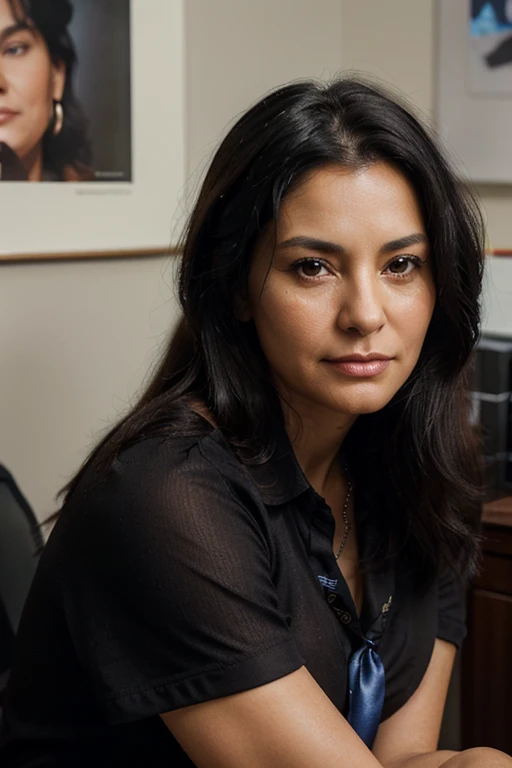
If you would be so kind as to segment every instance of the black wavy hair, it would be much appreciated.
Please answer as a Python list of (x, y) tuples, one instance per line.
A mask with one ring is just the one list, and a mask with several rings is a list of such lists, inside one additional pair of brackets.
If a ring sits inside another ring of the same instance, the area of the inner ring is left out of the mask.
[[(381, 162), (392, 163), (412, 185), (420, 204), (431, 249), (436, 293), (435, 309), (418, 362), (411, 376), (388, 405), (376, 413), (359, 416), (344, 443), (359, 502), (374, 510), (382, 545), (365, 567), (374, 567), (399, 550), (416, 583), (426, 586), (445, 561), (464, 579), (477, 571), (480, 500), (478, 452), (468, 414), (467, 389), (471, 354), (479, 333), (479, 300), (482, 279), (484, 244), (483, 224), (476, 202), (456, 177), (431, 135), (398, 96), (362, 78), (346, 77), (327, 84), (312, 81), (298, 82), (276, 89), (248, 110), (225, 136), (210, 165), (184, 235), (179, 287), (183, 317), (146, 391), (125, 418), (105, 437), (86, 464), (104, 468), (126, 446), (149, 435), (197, 430), (201, 421), (189, 407), (192, 400), (203, 403), (244, 461), (264, 462), (274, 451), (273, 413), (279, 405), (253, 324), (236, 320), (233, 298), (245, 288), (255, 241), (268, 222), (277, 219), (282, 199), (312, 171), (332, 163), (355, 169)], [(81, 475), (81, 471), (62, 492), (72, 492)]]
[(8, 0), (9, 6), (16, 21), (32, 25), (45, 40), (52, 62), (64, 62), (66, 78), (62, 101), (64, 120), (62, 129), (57, 136), (52, 135), (56, 118), (51, 120), (43, 139), (43, 171), (62, 179), (64, 167), (69, 166), (75, 168), (91, 165), (91, 146), (88, 135), (88, 122), (82, 107), (74, 92), (73, 76), (77, 61), (76, 50), (68, 29), (73, 15), (73, 7), (70, 0)]

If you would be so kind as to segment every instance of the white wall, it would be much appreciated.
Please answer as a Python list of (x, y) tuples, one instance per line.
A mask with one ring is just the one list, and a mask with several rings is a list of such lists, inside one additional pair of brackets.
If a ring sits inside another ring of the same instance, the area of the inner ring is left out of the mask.
[[(404, 92), (427, 122), (435, 126), (436, 72), (436, 0), (423, 0), (419, 3), (408, 0), (342, 0), (342, 36), (343, 68), (368, 72)], [(484, 330), (491, 333), (512, 333), (512, 258), (488, 259), (484, 298)], [(486, 219), (489, 248), (512, 249), (512, 185), (478, 185), (475, 189)], [(459, 3), (467, 0), (452, 0)]]
[(426, 119), (431, 119), (434, 100), (434, 63), (433, 58), (434, 12), (435, 0), (423, 0), (419, 3), (408, 0), (342, 0), (342, 33), (343, 69), (366, 72), (399, 89), (422, 111)]
[(218, 138), (240, 113), (272, 88), (298, 78), (316, 78), (329, 79), (341, 69), (341, 0), (186, 0), (185, 8), (187, 81), (186, 86), (188, 153), (191, 171), (203, 167)]
[(139, 385), (162, 337), (175, 319), (176, 305), (171, 299), (172, 265), (164, 259), (122, 260), (4, 265), (0, 267), (0, 459), (14, 474), (20, 486), (41, 519), (54, 510), (54, 496), (83, 459), (96, 434), (121, 412)]
[[(55, 509), (54, 495), (78, 467), (100, 430), (114, 421), (138, 389), (160, 345), (178, 315), (172, 293), (172, 264), (165, 258), (0, 265), (0, 461), (10, 469), (41, 520)], [(186, 93), (187, 99), (185, 119), (189, 171), (202, 166), (228, 122), (271, 87), (304, 76), (330, 77), (341, 67), (341, 0), (258, 0), (185, 0)], [(165, 73), (153, 83), (155, 100), (165, 97)]]

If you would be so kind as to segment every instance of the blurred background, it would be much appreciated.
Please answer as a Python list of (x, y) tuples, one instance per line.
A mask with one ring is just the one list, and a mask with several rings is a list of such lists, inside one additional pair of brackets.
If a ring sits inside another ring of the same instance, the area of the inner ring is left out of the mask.
[[(121, 259), (108, 258), (0, 264), (0, 461), (10, 469), (40, 522), (56, 509), (56, 492), (65, 484), (104, 429), (120, 416), (142, 384), (178, 316), (173, 287), (174, 258), (163, 255)], [(404, 93), (426, 122), (449, 134), (438, 115), (440, 54), (442, 42), (444, 67), (456, 66), (457, 50), (440, 27), (441, 3), (434, 0), (258, 0), (185, 0), (183, 25), (184, 61), (184, 114), (186, 182), (177, 205), (187, 208), (216, 143), (239, 113), (270, 89), (300, 77), (328, 79), (349, 69), (370, 74)], [(502, 396), (505, 427), (500, 445), (488, 449), (490, 454), (507, 452), (510, 414), (509, 393), (512, 340), (512, 257), (489, 256), (489, 274), (485, 297), (485, 334), (505, 345), (496, 349), (504, 355), (493, 362), (502, 372), (499, 383), (474, 383), (477, 417), (481, 403), (497, 402), (481, 394)], [(512, 171), (507, 181), (472, 179), (487, 221), (489, 250), (512, 249)], [(461, 735), (460, 663), (456, 668), (443, 728), (443, 746), (459, 748)], [(166, 98), (164, 71), (145, 84), (155, 102)], [(468, 0), (449, 0), (455, 5), (468, 17)], [(512, 140), (502, 162), (512, 170)], [(505, 621), (512, 635), (512, 595)], [(468, 165), (453, 147), (452, 155), (462, 168)], [(510, 106), (510, 93), (500, 97)], [(499, 675), (512, 673), (510, 666)]]

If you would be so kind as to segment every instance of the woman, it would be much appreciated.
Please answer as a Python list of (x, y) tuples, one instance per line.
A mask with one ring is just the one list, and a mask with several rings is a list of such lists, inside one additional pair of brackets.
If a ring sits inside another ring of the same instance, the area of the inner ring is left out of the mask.
[(464, 584), (474, 571), (478, 553), (478, 461), (467, 416), (465, 388), (468, 360), (477, 336), (483, 248), (479, 214), (423, 128), (407, 110), (376, 87), (348, 79), (325, 85), (307, 82), (286, 86), (263, 98), (228, 133), (211, 164), (185, 235), (180, 283), (183, 318), (148, 389), (127, 417), (107, 436), (69, 486), (65, 505), (41, 560), (20, 626), (16, 658), (5, 703), (2, 766), (133, 765), (244, 768), (339, 766), (414, 768), (511, 765), (511, 760), (497, 751), (436, 752), (442, 712), (456, 649), (464, 637)]
[(72, 76), (76, 61), (76, 53), (67, 28), (72, 16), (72, 7), (69, 0), (0, 0), (0, 180), (54, 181), (80, 181), (93, 179), (94, 175), (90, 165), (90, 148), (86, 133), (86, 120), (73, 91)]

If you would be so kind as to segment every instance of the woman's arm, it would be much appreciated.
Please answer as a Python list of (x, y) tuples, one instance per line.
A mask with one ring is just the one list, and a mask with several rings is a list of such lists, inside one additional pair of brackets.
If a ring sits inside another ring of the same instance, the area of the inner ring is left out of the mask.
[[(296, 671), (270, 683), (244, 692), (162, 714), (162, 719), (198, 768), (327, 768), (382, 768), (383, 764), (367, 748), (355, 732), (326, 696), (304, 666)], [(511, 768), (512, 760), (496, 750), (478, 749), (460, 753), (440, 752), (429, 754), (403, 756), (398, 762), (388, 762), (384, 765), (399, 768), (435, 768), (442, 765), (446, 768)]]
[(446, 750), (436, 751), (449, 682), (452, 672), (456, 651), (453, 644), (437, 638), (428, 668), (419, 687), (403, 707), (380, 725), (373, 747), (373, 753), (384, 768), (478, 768), (512, 768), (512, 758), (496, 750), (485, 748), (478, 748), (466, 750), (460, 753)]
[(402, 759), (397, 762), (392, 764), (392, 768), (436, 768), (439, 766), (443, 768), (512, 768), (512, 758), (502, 752), (489, 748), (480, 747), (466, 750), (462, 752), (442, 751), (415, 756)]
[(312, 768), (381, 768), (381, 765), (324, 693), (304, 666), (296, 671), (270, 683), (241, 693), (166, 713), (161, 717), (198, 768)]
[[(430, 662), (420, 685), (404, 706), (384, 722), (380, 724), (372, 751), (381, 764), (386, 768), (416, 768), (438, 768), (455, 752), (436, 752), (449, 683), (453, 668), (456, 651), (454, 644), (436, 638)], [(414, 764), (411, 758), (417, 754)]]

